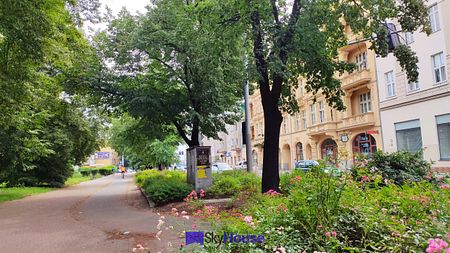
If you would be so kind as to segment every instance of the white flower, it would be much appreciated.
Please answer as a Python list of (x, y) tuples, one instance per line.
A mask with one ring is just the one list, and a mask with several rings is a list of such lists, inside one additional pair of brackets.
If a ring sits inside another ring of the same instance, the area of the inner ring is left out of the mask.
[(159, 219), (158, 226), (157, 224), (157, 229), (160, 230), (162, 225), (165, 223), (162, 219)]
[(187, 215), (185, 215), (181, 216), (187, 220), (189, 220), (189, 216)]
[(161, 230), (159, 231), (158, 231), (155, 237), (159, 240), (161, 240), (159, 236), (163, 233), (162, 232)]

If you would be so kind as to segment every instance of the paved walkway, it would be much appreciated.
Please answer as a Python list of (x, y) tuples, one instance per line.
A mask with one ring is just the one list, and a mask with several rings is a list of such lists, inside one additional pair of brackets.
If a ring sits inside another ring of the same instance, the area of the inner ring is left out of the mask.
[[(118, 252), (123, 253), (132, 252), (132, 248), (138, 243), (148, 246), (152, 252), (173, 252), (166, 246), (170, 240), (176, 246), (182, 241), (173, 234), (164, 231), (161, 242), (155, 238), (159, 216), (146, 207), (145, 200), (133, 183), (133, 175), (129, 174), (123, 180), (120, 175), (114, 175), (76, 185), (71, 187), (0, 204), (0, 252), (37, 253), (84, 252), (107, 253)], [(175, 222), (173, 217), (167, 217), (169, 224)]]

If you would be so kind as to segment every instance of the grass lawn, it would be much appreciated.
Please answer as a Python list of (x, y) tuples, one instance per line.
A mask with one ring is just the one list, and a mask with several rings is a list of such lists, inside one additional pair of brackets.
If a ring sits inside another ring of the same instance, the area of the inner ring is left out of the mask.
[(48, 192), (53, 190), (55, 188), (39, 187), (14, 187), (10, 188), (0, 188), (0, 203), (3, 202), (18, 199), (24, 198), (24, 197), (37, 194)]
[[(24, 198), (24, 197), (34, 195), (51, 191), (58, 188), (40, 187), (15, 187), (7, 188), (0, 184), (0, 203), (2, 202), (14, 200)], [(82, 182), (87, 181), (94, 179), (90, 176), (83, 176), (78, 173), (73, 173), (75, 174), (66, 181), (65, 186), (70, 186), (78, 184)], [(101, 177), (99, 174), (95, 178)]]
[(65, 183), (65, 186), (70, 186), (78, 184), (82, 182), (88, 181), (93, 179), (101, 177), (100, 175), (96, 175), (95, 178), (94, 178), (90, 176), (83, 176), (79, 173), (74, 173), (74, 175), (68, 179), (67, 180)]

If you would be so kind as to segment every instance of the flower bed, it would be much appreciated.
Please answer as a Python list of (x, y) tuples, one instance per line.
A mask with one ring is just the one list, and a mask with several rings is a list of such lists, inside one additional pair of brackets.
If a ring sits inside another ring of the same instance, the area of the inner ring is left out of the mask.
[(281, 194), (274, 191), (264, 194), (256, 194), (247, 199), (247, 203), (240, 208), (230, 211), (222, 212), (206, 207), (196, 212), (198, 216), (207, 217), (216, 227), (215, 232), (219, 234), (227, 233), (265, 235), (265, 243), (255, 243), (209, 244), (205, 244), (205, 251), (214, 252), (378, 252), (449, 252), (447, 244), (449, 240), (450, 194), (447, 181), (443, 179), (436, 184), (427, 181), (415, 182), (402, 182), (402, 186), (395, 184), (395, 180), (383, 180), (379, 174), (366, 175), (364, 179), (355, 180), (349, 173), (337, 177), (327, 174), (318, 168), (309, 173), (295, 172), (281, 176)]
[(161, 171), (155, 170), (147, 170), (136, 174), (136, 184), (143, 189), (148, 197), (157, 205), (161, 205), (181, 201), (190, 202), (194, 209), (200, 208), (203, 204), (202, 200), (206, 198), (212, 198), (235, 197), (242, 192), (253, 193), (259, 192), (260, 188), (260, 178), (254, 174), (243, 171), (229, 171), (221, 173), (213, 173), (213, 183), (210, 188), (197, 192), (192, 192), (193, 187), (186, 183), (186, 173), (179, 171), (173, 171), (165, 170)]

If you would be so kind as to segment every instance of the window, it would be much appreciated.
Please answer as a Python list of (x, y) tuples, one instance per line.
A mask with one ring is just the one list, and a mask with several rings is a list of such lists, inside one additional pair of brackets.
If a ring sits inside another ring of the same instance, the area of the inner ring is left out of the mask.
[(397, 150), (404, 150), (412, 152), (416, 152), (422, 150), (422, 140), (421, 135), (420, 120), (412, 120), (414, 121), (409, 121), (395, 124), (396, 133), (397, 141)]
[(314, 105), (310, 105), (311, 121), (311, 125), (314, 125), (315, 123), (315, 107)]
[(285, 117), (287, 116), (283, 117), (283, 133), (286, 134), (287, 132), (287, 117)]
[(446, 81), (445, 65), (444, 60), (444, 56), (442, 52), (432, 56), (432, 61), (434, 73), (435, 83), (437, 84)]
[(428, 10), (428, 11), (431, 28), (432, 32), (435, 32), (440, 30), (440, 26), (439, 17), (438, 7), (437, 4), (430, 6)]
[(441, 160), (450, 160), (450, 114), (445, 114), (447, 115), (438, 116), (436, 117), (438, 134), (439, 143), (440, 157)]
[(364, 52), (356, 56), (356, 61), (355, 61), (357, 68), (358, 72), (359, 71), (363, 70), (367, 68), (367, 52)]
[(296, 148), (296, 158), (297, 162), (303, 160), (304, 160), (303, 155), (303, 148), (302, 143), (298, 142), (300, 143), (297, 143)]
[(302, 112), (302, 119), (303, 129), (306, 129), (307, 127), (307, 123), (306, 112), (304, 109)]
[(395, 84), (394, 80), (393, 71), (392, 71), (385, 73), (385, 77), (387, 88), (387, 97), (391, 97), (395, 96)]
[(371, 96), (370, 92), (366, 92), (368, 93), (364, 93), (359, 96), (360, 98), (360, 112), (363, 113), (371, 112)]
[(407, 44), (410, 44), (414, 42), (413, 33), (411, 32), (405, 32), (404, 36), (405, 40), (406, 45)]
[(295, 118), (296, 131), (300, 130), (300, 117), (299, 113), (296, 113)]
[(319, 119), (320, 123), (323, 123), (325, 120), (325, 116), (324, 105), (323, 101), (320, 101), (319, 104)]
[(408, 85), (408, 90), (409, 92), (418, 90), (420, 89), (418, 81), (414, 82), (409, 82)]

